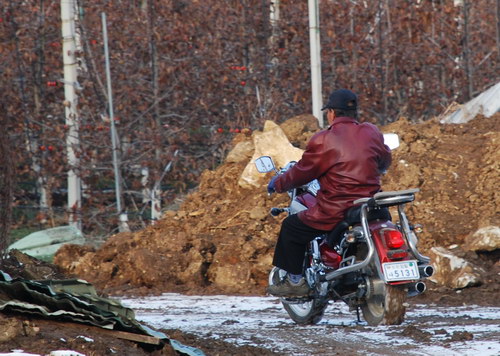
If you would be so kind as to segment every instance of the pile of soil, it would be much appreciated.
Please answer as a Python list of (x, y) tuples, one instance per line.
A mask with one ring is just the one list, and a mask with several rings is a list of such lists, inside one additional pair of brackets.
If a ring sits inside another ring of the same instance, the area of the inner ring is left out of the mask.
[(424, 228), (421, 238), (421, 247), (428, 248), (432, 246), (446, 246), (463, 243), (466, 237), (479, 228), (491, 225), (500, 225), (500, 193), (498, 184), (500, 176), (500, 113), (488, 118), (480, 116), (465, 124), (440, 124), (436, 119), (415, 125), (402, 119), (384, 128), (384, 132), (395, 132), (399, 134), (402, 142), (400, 147), (394, 151), (392, 165), (384, 180), (384, 190), (404, 189), (406, 187), (420, 188), (416, 200), (409, 210), (412, 222), (422, 224)]
[[(264, 293), (276, 238), (282, 217), (275, 218), (267, 214), (272, 206), (285, 206), (288, 198), (286, 194), (267, 195), (265, 185), (271, 176), (263, 174), (261, 187), (256, 189), (242, 189), (237, 181), (252, 155), (251, 151), (243, 159), (227, 161), (215, 170), (207, 170), (202, 174), (199, 187), (187, 196), (178, 211), (167, 211), (157, 224), (135, 233), (121, 233), (111, 237), (98, 250), (67, 245), (58, 251), (54, 262), (67, 272), (85, 279), (104, 292), (111, 294), (156, 294), (164, 292), (178, 292), (196, 294), (249, 294), (258, 295)], [(420, 188), (416, 201), (407, 208), (410, 221), (424, 225), (424, 231), (420, 236), (420, 249), (424, 252), (432, 246), (447, 246), (460, 243), (480, 227), (500, 224), (500, 193), (498, 189), (500, 166), (500, 113), (489, 118), (479, 117), (464, 124), (441, 124), (437, 119), (417, 124), (410, 123), (403, 118), (381, 129), (384, 133), (395, 132), (400, 136), (401, 146), (393, 152), (393, 163), (383, 180), (384, 190)], [(308, 140), (318, 129), (308, 117), (291, 118), (281, 126), (291, 143), (304, 149)], [(500, 267), (490, 255), (476, 257), (477, 262), (489, 270)], [(234, 144), (253, 140), (247, 132), (235, 136)]]

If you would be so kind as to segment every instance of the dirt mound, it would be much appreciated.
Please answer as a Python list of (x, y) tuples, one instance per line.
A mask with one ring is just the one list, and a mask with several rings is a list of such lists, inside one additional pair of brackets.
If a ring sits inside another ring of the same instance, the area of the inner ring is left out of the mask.
[[(111, 294), (126, 293), (159, 293), (164, 292), (242, 294), (262, 294), (267, 283), (267, 274), (271, 266), (272, 255), (281, 219), (271, 217), (268, 213), (271, 207), (286, 204), (287, 196), (283, 194), (267, 195), (264, 185), (268, 178), (263, 177), (263, 186), (258, 189), (241, 189), (237, 182), (248, 160), (226, 162), (214, 171), (204, 171), (198, 189), (187, 196), (179, 211), (168, 211), (157, 224), (136, 233), (124, 233), (113, 236), (97, 250), (84, 249), (74, 246), (63, 247), (56, 255), (55, 262), (67, 271), (91, 282), (99, 289)], [(500, 157), (500, 146), (499, 114), (489, 118), (479, 117), (463, 125), (444, 125), (435, 120), (414, 125), (403, 119), (381, 129), (385, 132), (395, 132), (400, 135), (401, 145), (394, 153), (392, 166), (384, 179), (384, 190), (420, 188), (416, 202), (408, 208), (411, 221), (425, 225), (421, 237), (421, 246), (425, 249), (435, 245), (446, 246), (463, 242), (464, 238), (479, 227), (499, 223), (500, 193), (498, 189)], [(291, 142), (302, 148), (317, 128), (309, 115), (289, 120), (281, 125)], [(235, 137), (234, 143), (251, 140), (250, 136), (243, 133)]]
[(401, 189), (407, 187), (421, 188), (416, 200), (409, 210), (412, 222), (421, 224), (425, 227), (421, 237), (422, 247), (447, 246), (451, 244), (461, 244), (468, 235), (480, 227), (500, 224), (500, 193), (499, 189), (500, 167), (500, 113), (489, 118), (479, 117), (465, 124), (440, 124), (436, 121), (429, 121), (415, 125), (403, 119), (383, 128), (383, 132), (395, 132), (399, 134), (402, 142), (401, 146), (394, 151), (392, 165), (384, 181), (384, 190)]
[(65, 279), (69, 277), (64, 274), (64, 272), (59, 266), (42, 261), (14, 249), (5, 254), (4, 258), (0, 259), (0, 270), (6, 273), (13, 278), (21, 278), (31, 280)]

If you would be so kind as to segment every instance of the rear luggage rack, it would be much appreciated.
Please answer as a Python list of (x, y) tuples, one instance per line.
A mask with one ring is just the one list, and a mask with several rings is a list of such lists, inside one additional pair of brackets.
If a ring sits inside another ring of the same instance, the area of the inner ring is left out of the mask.
[(419, 188), (410, 189), (398, 191), (393, 191), (381, 192), (377, 193), (371, 198), (361, 198), (354, 201), (354, 205), (365, 203), (367, 203), (369, 207), (379, 207), (397, 205), (407, 203), (414, 201), (415, 197), (415, 193), (419, 192)]
[(413, 233), (410, 228), (408, 220), (404, 211), (404, 203), (411, 202), (415, 199), (414, 193), (420, 192), (418, 188), (405, 190), (381, 192), (376, 194), (371, 198), (361, 198), (354, 201), (355, 205), (361, 204), (361, 222), (368, 249), (365, 259), (359, 262), (357, 261), (347, 266), (341, 267), (322, 276), (320, 280), (330, 281), (348, 273), (360, 270), (366, 267), (369, 263), (374, 253), (375, 247), (369, 229), (367, 216), (370, 209), (395, 205), (398, 205), (398, 213), (402, 227), (403, 232), (409, 245), (411, 251), (419, 262), (427, 264), (430, 262), (430, 258), (420, 254), (416, 246), (416, 239), (410, 237)]

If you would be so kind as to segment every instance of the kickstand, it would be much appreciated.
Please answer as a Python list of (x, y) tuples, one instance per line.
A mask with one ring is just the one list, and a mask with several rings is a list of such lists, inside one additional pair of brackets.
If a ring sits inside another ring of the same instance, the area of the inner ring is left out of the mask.
[(360, 310), (359, 306), (356, 306), (356, 308), (357, 322), (359, 323), (361, 322), (360, 315), (359, 309)]

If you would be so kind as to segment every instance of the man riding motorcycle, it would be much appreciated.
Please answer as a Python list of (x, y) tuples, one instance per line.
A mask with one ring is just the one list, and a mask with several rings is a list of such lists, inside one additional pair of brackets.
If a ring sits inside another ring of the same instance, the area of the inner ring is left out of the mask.
[(309, 141), (301, 159), (290, 169), (283, 174), (275, 176), (268, 184), (268, 192), (285, 192), (293, 188), (301, 186), (315, 179), (319, 181), (321, 188), (317, 195), (317, 204), (311, 208), (285, 218), (282, 224), (274, 254), (273, 265), (286, 271), (288, 276), (278, 283), (269, 286), (267, 290), (269, 294), (281, 297), (299, 297), (308, 295), (309, 287), (301, 272), (307, 243), (320, 235), (332, 230), (339, 221), (343, 220), (345, 211), (353, 205), (353, 201), (359, 198), (371, 196), (380, 190), (381, 175), (391, 164), (391, 150), (384, 143), (383, 135), (374, 124), (358, 122), (358, 96), (348, 89), (340, 89), (331, 93), (328, 102), (321, 110), (327, 110), (328, 128), (314, 135)]

